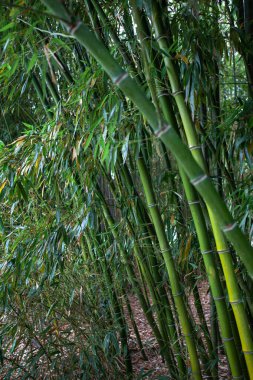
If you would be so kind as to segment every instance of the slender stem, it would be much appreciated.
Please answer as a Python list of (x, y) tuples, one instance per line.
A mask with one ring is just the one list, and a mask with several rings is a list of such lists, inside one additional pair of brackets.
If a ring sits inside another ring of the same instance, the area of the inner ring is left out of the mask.
[(163, 255), (169, 278), (172, 291), (172, 295), (174, 299), (182, 329), (188, 349), (191, 362), (192, 372), (194, 379), (202, 379), (198, 356), (193, 337), (192, 327), (183, 298), (183, 292), (180, 284), (172, 255), (170, 251), (162, 220), (151, 184), (151, 179), (148, 173), (143, 159), (139, 157), (137, 164), (149, 209), (156, 232), (161, 250)]

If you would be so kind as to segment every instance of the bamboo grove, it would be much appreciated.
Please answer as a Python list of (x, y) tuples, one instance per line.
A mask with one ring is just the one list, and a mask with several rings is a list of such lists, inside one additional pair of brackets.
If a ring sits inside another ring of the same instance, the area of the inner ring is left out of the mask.
[[(190, 1), (148, 0), (99, 1), (17, 0), (1, 2), (0, 31), (1, 44), (0, 91), (1, 108), (0, 131), (0, 235), (1, 239), (0, 284), (0, 371), (2, 379), (116, 379), (120, 377), (128, 379), (221, 379), (221, 367), (225, 362), (227, 379), (253, 379), (253, 228), (252, 224), (253, 196), (253, 132), (253, 0)], [(136, 371), (133, 359), (135, 349), (139, 352), (144, 363), (149, 361), (149, 353), (133, 308), (134, 299), (152, 333), (157, 351), (166, 368), (166, 375), (156, 377), (154, 372)], [(203, 302), (202, 284), (207, 288), (208, 313)]]

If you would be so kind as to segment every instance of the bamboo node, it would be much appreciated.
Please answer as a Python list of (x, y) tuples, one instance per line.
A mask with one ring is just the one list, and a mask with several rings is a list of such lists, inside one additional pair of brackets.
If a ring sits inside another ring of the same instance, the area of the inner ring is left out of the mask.
[(244, 302), (243, 301), (242, 299), (238, 299), (240, 300), (230, 301), (229, 299), (229, 303), (233, 305), (239, 304)]
[(179, 90), (174, 92), (173, 91), (172, 96), (176, 97), (176, 96), (181, 94), (185, 92), (183, 90)]
[(196, 186), (207, 179), (209, 177), (205, 174), (201, 174), (203, 175), (198, 176), (195, 178), (191, 180), (191, 183), (195, 186)]
[(141, 42), (142, 42), (148, 39), (151, 39), (149, 38), (151, 37), (147, 36), (143, 38), (142, 37)]
[(163, 124), (161, 128), (160, 129), (155, 131), (154, 133), (157, 138), (161, 138), (161, 136), (162, 136), (168, 131), (172, 128), (171, 125), (167, 124)]
[(249, 355), (247, 354), (252, 355), (253, 353), (253, 351), (243, 351), (244, 354)]
[(188, 201), (188, 203), (189, 205), (200, 204), (200, 201), (198, 200), (194, 200), (196, 201)]
[(230, 253), (230, 250), (228, 249), (224, 249), (222, 250), (217, 250), (217, 253), (220, 254)]
[(206, 251), (201, 251), (202, 255), (209, 254), (210, 253), (214, 253), (214, 251), (212, 250), (204, 250)]
[(81, 25), (82, 23), (83, 22), (79, 21), (75, 24), (70, 24), (68, 29), (70, 34), (73, 35), (74, 35)]
[(214, 301), (217, 301), (225, 299), (225, 298), (224, 294), (223, 296), (217, 297), (213, 297)]
[(244, 379), (244, 375), (239, 375), (241, 376), (236, 376), (232, 377), (233, 380), (236, 379)]
[(167, 40), (167, 36), (166, 35), (162, 35), (158, 37), (157, 40), (158, 41), (163, 38), (166, 38)]
[(167, 92), (162, 92), (158, 94), (158, 98), (165, 96), (169, 96), (169, 93)]
[(223, 342), (226, 342), (234, 340), (234, 337), (226, 338), (222, 337)]
[(117, 77), (113, 79), (113, 83), (118, 86), (119, 86), (119, 84), (123, 81), (129, 77), (127, 76), (129, 76), (127, 72), (124, 72), (122, 73)]
[[(160, 253), (170, 252), (170, 249), (169, 248), (165, 248), (160, 250), (162, 252)], [(169, 256), (170, 259), (173, 259), (172, 256)]]
[(153, 204), (148, 204), (148, 208), (152, 208), (157, 206), (157, 204), (155, 203), (151, 203)]
[(191, 151), (194, 150), (201, 149), (202, 148), (201, 145), (198, 145), (194, 146), (189, 146), (189, 148)]
[(236, 228), (237, 227), (237, 223), (235, 222), (236, 223), (232, 223), (227, 225), (222, 228), (223, 230), (223, 232), (229, 232)]

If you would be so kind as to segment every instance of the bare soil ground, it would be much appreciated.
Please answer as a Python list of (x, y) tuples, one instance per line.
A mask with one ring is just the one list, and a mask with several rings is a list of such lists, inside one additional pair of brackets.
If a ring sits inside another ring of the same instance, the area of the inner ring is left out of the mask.
[[(159, 348), (154, 337), (151, 329), (144, 315), (137, 299), (134, 295), (130, 295), (129, 297), (131, 305), (145, 351), (149, 361), (144, 360), (139, 350), (134, 332), (131, 323), (128, 318), (128, 322), (130, 337), (129, 344), (132, 354), (133, 366), (135, 375), (135, 379), (141, 378), (141, 374), (150, 372), (144, 379), (159, 379), (162, 375), (166, 380), (167, 371), (166, 366), (159, 353)], [(202, 281), (199, 285), (199, 289), (203, 310), (208, 327), (210, 327), (210, 299), (208, 289), (208, 284)], [(225, 355), (221, 354), (218, 366), (219, 368), (219, 379), (232, 379)], [(189, 294), (189, 301), (192, 312), (198, 324), (198, 320), (193, 297)]]
[[(144, 360), (141, 354), (133, 328), (126, 309), (125, 312), (129, 329), (129, 346), (131, 353), (135, 380), (149, 379), (152, 380), (164, 380), (169, 379), (166, 366), (161, 357), (158, 345), (150, 327), (144, 315), (141, 307), (136, 296), (129, 294), (129, 298), (134, 317), (144, 348), (148, 360)], [(198, 286), (201, 302), (208, 328), (210, 328), (210, 300), (208, 283), (201, 281)], [(228, 380), (232, 379), (228, 366), (225, 355), (221, 353), (219, 355), (219, 379), (222, 380), (226, 379)], [(188, 299), (192, 313), (197, 324), (199, 324), (198, 318), (192, 294), (188, 294)], [(42, 370), (43, 374), (37, 379), (56, 379), (57, 377), (47, 374), (47, 372)], [(72, 373), (69, 379), (79, 379), (78, 375), (76, 376)], [(21, 378), (13, 376), (11, 380), (19, 379)], [(4, 374), (0, 375), (0, 380), (4, 379)], [(6, 365), (6, 372), (8, 369), (8, 365)], [(122, 372), (122, 379), (124, 378), (124, 374)], [(204, 375), (203, 378), (207, 378)]]

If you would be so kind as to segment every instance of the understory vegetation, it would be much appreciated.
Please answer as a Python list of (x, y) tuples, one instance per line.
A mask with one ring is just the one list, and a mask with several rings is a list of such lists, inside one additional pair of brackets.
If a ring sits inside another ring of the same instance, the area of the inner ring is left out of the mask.
[[(0, 247), (0, 378), (5, 379), (176, 379), (253, 379), (253, 180), (253, 0), (186, 1), (166, 0), (86, 0), (82, 1), (40, 0), (0, 1)], [(162, 358), (163, 372), (145, 365), (150, 359), (150, 335), (157, 357)], [(137, 310), (142, 314), (147, 337), (136, 314)]]

